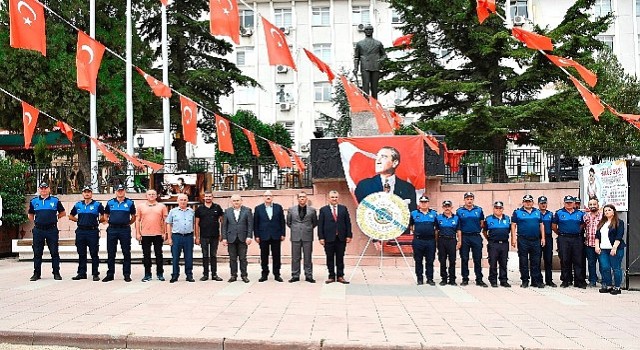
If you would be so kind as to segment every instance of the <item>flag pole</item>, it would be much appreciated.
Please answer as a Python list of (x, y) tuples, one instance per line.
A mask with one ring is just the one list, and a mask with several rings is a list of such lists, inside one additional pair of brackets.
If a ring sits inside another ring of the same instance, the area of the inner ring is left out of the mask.
[[(97, 147), (94, 142), (90, 142), (90, 161), (91, 183), (93, 191), (97, 193), (99, 189), (99, 173), (97, 157)], [(89, 133), (91, 138), (97, 139), (97, 133), (96, 94), (90, 94), (90, 129)], [(95, 0), (90, 0), (90, 7), (89, 11), (90, 17), (90, 37), (95, 39)]]
[[(163, 122), (164, 144), (164, 163), (165, 165), (172, 162), (171, 142), (170, 117), (170, 107), (169, 98), (165, 97), (162, 99), (163, 113)], [(167, 19), (166, 6), (161, 4), (161, 24), (162, 28), (161, 37), (162, 52), (163, 72), (163, 83), (169, 88), (168, 67), (168, 58), (167, 35), (168, 37), (167, 28)]]
[[(126, 7), (126, 62), (125, 66), (126, 68), (126, 127), (127, 149), (127, 154), (134, 156), (133, 118), (132, 67), (132, 9), (131, 0), (127, 0)], [(134, 170), (132, 162), (127, 162), (127, 187), (129, 191), (133, 191), (134, 177)]]

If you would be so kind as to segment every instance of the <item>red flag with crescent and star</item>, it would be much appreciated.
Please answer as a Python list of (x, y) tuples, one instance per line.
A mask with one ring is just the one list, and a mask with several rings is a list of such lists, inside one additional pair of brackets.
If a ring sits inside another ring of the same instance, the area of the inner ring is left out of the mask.
[(159, 1), (163, 4), (162, 5), (166, 7), (167, 5), (168, 7), (168, 0), (161, 0)]
[(430, 148), (432, 150), (437, 154), (439, 155), (440, 153), (438, 140), (432, 135), (427, 135), (425, 132), (414, 125), (413, 127), (416, 131), (420, 135), (422, 136), (424, 141)]
[(593, 72), (572, 59), (562, 57), (548, 54), (544, 55), (556, 65), (560, 67), (571, 67), (575, 68), (584, 81), (590, 86), (593, 87), (597, 84), (597, 75)]
[(155, 95), (162, 98), (163, 97), (170, 98), (172, 95), (171, 89), (169, 87), (152, 76), (149, 75), (138, 67), (135, 67), (139, 74), (143, 76)]
[(264, 29), (269, 60), (269, 64), (273, 66), (278, 65), (282, 65), (290, 67), (294, 70), (297, 70), (284, 33), (277, 27), (263, 17), (262, 16), (262, 21)]
[(73, 143), (73, 129), (66, 123), (62, 121), (57, 121), (56, 126), (69, 140), (69, 141)]
[(39, 110), (27, 103), (22, 101), (23, 116), (24, 134), (25, 148), (30, 148), (31, 143), (37, 122), (39, 114)]
[(254, 133), (248, 130), (243, 128), (242, 130), (245, 135), (247, 138), (250, 144), (253, 156), (260, 157), (260, 154), (259, 149), (255, 140), (255, 136)]
[(359, 88), (354, 84), (347, 80), (345, 76), (341, 75), (340, 78), (344, 88), (350, 107), (352, 113), (362, 112), (367, 111), (372, 111), (367, 100), (364, 96)]
[(512, 33), (513, 37), (522, 42), (529, 48), (538, 50), (553, 51), (553, 45), (551, 39), (545, 36), (531, 32), (525, 30), (517, 27), (512, 28)]
[(190, 99), (184, 96), (180, 96), (181, 110), (183, 132), (184, 140), (193, 144), (194, 146), (197, 142), (197, 115), (198, 111), (196, 103)]
[(91, 138), (91, 139), (96, 145), (103, 154), (107, 160), (115, 164), (121, 164), (121, 162), (113, 152), (109, 151), (105, 145), (100, 141), (95, 138)]
[(88, 91), (92, 94), (96, 95), (96, 84), (99, 68), (100, 70), (101, 61), (105, 50), (105, 46), (93, 39), (85, 33), (79, 30), (78, 34), (76, 59), (77, 73), (77, 84), (78, 88)]
[(289, 151), (291, 155), (294, 158), (295, 162), (296, 169), (301, 173), (305, 172), (306, 166), (300, 157), (295, 151), (291, 150), (289, 150)]
[(410, 47), (414, 34), (408, 34), (400, 37), (394, 40), (392, 44), (395, 47), (404, 47), (408, 49)]
[(594, 117), (596, 121), (599, 121), (599, 117), (604, 111), (604, 107), (600, 100), (600, 98), (585, 87), (573, 76), (569, 76), (569, 77), (579, 92), (588, 108)]
[(240, 43), (240, 30), (239, 13), (237, 4), (237, 0), (210, 0), (209, 4), (210, 10), (210, 32), (212, 35), (229, 36), (238, 46)]
[(481, 24), (489, 17), (490, 13), (496, 13), (496, 7), (495, 0), (477, 0), (477, 7), (476, 7), (478, 19), (479, 19), (479, 23)]
[(393, 121), (393, 126), (394, 130), (396, 130), (402, 127), (403, 120), (402, 117), (393, 110), (389, 110), (390, 115)]
[(280, 168), (293, 168), (293, 165), (290, 158), (288, 153), (279, 145), (272, 141), (268, 141), (268, 143)]
[(382, 135), (383, 134), (393, 133), (392, 125), (389, 120), (389, 118), (381, 104), (375, 98), (371, 97), (369, 99), (370, 106), (375, 116), (379, 131)]
[(232, 138), (231, 133), (230, 124), (228, 120), (216, 114), (215, 115), (216, 124), (216, 128), (218, 143), (218, 147), (221, 152), (225, 152), (227, 153), (234, 154), (234, 150)]
[(315, 55), (311, 52), (306, 49), (303, 49), (305, 53), (309, 59), (319, 70), (327, 75), (329, 82), (333, 83), (333, 79), (335, 78), (335, 75), (329, 66)]
[(45, 23), (44, 10), (42, 4), (34, 0), (9, 0), (10, 34), (10, 46), (14, 48), (18, 48), (38, 51), (44, 56), (46, 56), (46, 44)]

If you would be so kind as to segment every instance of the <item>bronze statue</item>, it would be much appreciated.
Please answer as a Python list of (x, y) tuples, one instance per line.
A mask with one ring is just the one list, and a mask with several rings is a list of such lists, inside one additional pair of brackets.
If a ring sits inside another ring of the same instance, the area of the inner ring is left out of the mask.
[(374, 29), (371, 25), (367, 25), (364, 30), (365, 38), (357, 43), (355, 47), (354, 62), (354, 75), (357, 76), (358, 68), (360, 68), (362, 79), (362, 90), (370, 96), (377, 99), (378, 87), (378, 82), (380, 78), (380, 72), (382, 61), (386, 59), (386, 55), (383, 44), (379, 41), (372, 38)]

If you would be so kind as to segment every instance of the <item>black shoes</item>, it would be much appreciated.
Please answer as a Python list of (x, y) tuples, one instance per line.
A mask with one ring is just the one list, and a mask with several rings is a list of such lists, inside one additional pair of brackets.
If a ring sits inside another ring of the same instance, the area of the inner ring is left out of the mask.
[(424, 281), (420, 279), (418, 280), (417, 281), (417, 285), (423, 285), (424, 283)]
[[(457, 286), (457, 283), (454, 281), (450, 281), (448, 284), (452, 286)], [(468, 282), (467, 283), (468, 285)]]
[(541, 282), (535, 282), (530, 285), (533, 287), (539, 288), (543, 288), (546, 286)]
[(188, 277), (185, 279), (189, 282), (195, 282), (195, 279), (192, 277)]
[(445, 280), (442, 280), (439, 284), (440, 286), (444, 286), (448, 284), (447, 283)]
[(617, 295), (621, 294), (621, 289), (619, 288), (613, 288), (610, 292), (611, 295)]
[(587, 284), (585, 283), (577, 283), (573, 285), (577, 288), (584, 289), (588, 288), (587, 287)]
[(99, 275), (93, 275), (93, 281), (100, 281)]
[(40, 279), (41, 278), (40, 275), (39, 275), (35, 273), (30, 277), (30, 281), (36, 281)]
[(502, 282), (501, 281), (500, 286), (507, 288), (509, 288), (512, 286), (507, 282)]
[(237, 281), (237, 277), (233, 276), (229, 278), (228, 282), (230, 283), (235, 282)]
[(499, 287), (498, 286), (497, 282), (490, 282), (491, 287), (495, 288)]
[(467, 280), (462, 280), (461, 285), (462, 286), (467, 286), (469, 283), (469, 281)]
[(102, 279), (102, 282), (109, 282), (114, 280), (114, 276), (108, 275), (106, 277)]
[(124, 277), (124, 281), (127, 282), (131, 282), (132, 280), (130, 276), (128, 275)]
[(277, 275), (279, 276), (275, 276), (274, 279), (275, 281), (280, 282), (284, 282), (284, 280), (280, 277), (282, 276)]
[(287, 281), (290, 283), (294, 283), (300, 281), (300, 278), (296, 277), (293, 277)]
[(249, 277), (244, 276), (242, 277), (241, 278), (244, 283), (248, 283), (251, 281), (247, 278)]
[(613, 289), (614, 288), (606, 287), (601, 287), (603, 288), (599, 289), (599, 293), (611, 293)]
[(560, 286), (562, 288), (568, 288), (571, 284), (567, 282), (562, 282)]
[(435, 282), (432, 280), (427, 280), (427, 284), (431, 286), (435, 286)]
[(54, 273), (53, 276), (54, 276), (54, 280), (62, 280), (62, 278), (60, 274), (58, 273)]
[(178, 281), (178, 278), (177, 277), (173, 277), (170, 279), (170, 283), (174, 283)]
[(71, 278), (73, 280), (80, 280), (87, 279), (87, 275), (81, 275), (79, 274)]
[(209, 279), (207, 275), (203, 275), (200, 279), (200, 281), (207, 281)]
[(342, 277), (338, 277), (336, 281), (339, 283), (346, 284), (350, 284), (350, 282), (346, 280)]
[(268, 276), (264, 276), (263, 274), (263, 276), (259, 278), (258, 282), (264, 282), (268, 280)]
[(521, 288), (528, 288), (529, 286), (529, 282), (527, 281), (523, 281), (521, 285)]
[(307, 277), (306, 279), (305, 277), (305, 281), (311, 283), (316, 283), (316, 280), (311, 277)]
[(476, 285), (479, 286), (486, 288), (489, 286), (483, 281), (481, 280), (478, 281), (476, 281)]
[(546, 285), (553, 288), (555, 288), (558, 286), (553, 282), (547, 282)]
[(217, 275), (212, 275), (212, 280), (217, 281), (223, 281), (223, 279), (216, 274)]

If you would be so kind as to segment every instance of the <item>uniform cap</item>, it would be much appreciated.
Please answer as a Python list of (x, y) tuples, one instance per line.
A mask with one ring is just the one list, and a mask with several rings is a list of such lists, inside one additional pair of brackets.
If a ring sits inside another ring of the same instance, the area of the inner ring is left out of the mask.
[(82, 190), (83, 192), (86, 191), (90, 191), (92, 192), (93, 190), (91, 186), (89, 185), (85, 185)]
[(452, 202), (450, 200), (446, 200), (442, 202), (442, 206), (452, 206)]
[(541, 196), (539, 197), (538, 198), (538, 203), (547, 203), (548, 201), (547, 197), (545, 196)]
[(429, 197), (425, 195), (423, 195), (419, 198), (419, 202), (429, 202)]
[(41, 184), (40, 182), (39, 188), (49, 188), (49, 187), (48, 183), (44, 182), (42, 182)]
[(574, 197), (574, 201), (577, 203), (581, 203), (581, 201), (580, 197)]
[(471, 192), (466, 192), (464, 195), (464, 197), (465, 199), (469, 197), (473, 197), (473, 198), (475, 197), (473, 193)]
[(532, 196), (529, 194), (523, 196), (523, 201), (533, 201), (533, 196)]
[(124, 185), (121, 184), (116, 187), (116, 191), (120, 190), (124, 190), (125, 189)]
[(564, 195), (564, 202), (567, 203), (571, 202), (575, 202), (575, 198), (574, 197), (570, 195), (566, 195), (565, 197)]
[(496, 208), (502, 208), (504, 207), (504, 203), (501, 201), (495, 201), (493, 205), (495, 209)]

